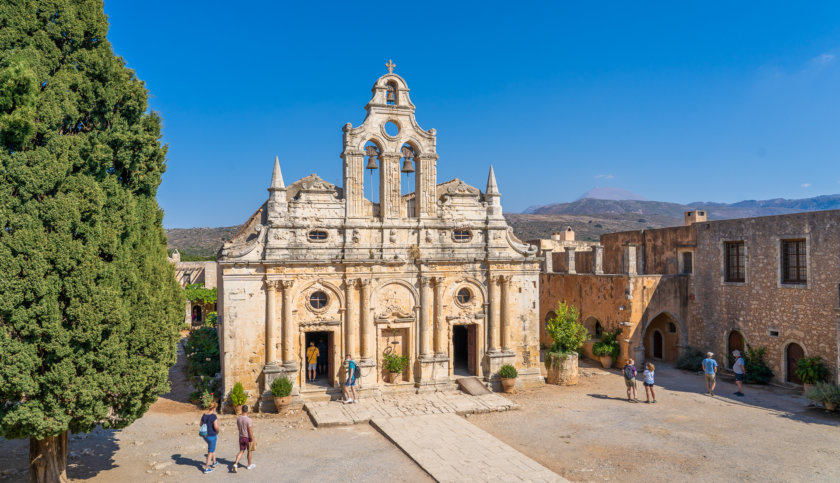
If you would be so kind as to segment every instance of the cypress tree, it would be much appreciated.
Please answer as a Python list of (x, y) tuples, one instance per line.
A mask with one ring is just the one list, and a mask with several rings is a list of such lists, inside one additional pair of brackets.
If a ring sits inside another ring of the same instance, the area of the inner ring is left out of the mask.
[(147, 109), (147, 88), (114, 52), (106, 38), (108, 23), (100, 0), (5, 0), (0, 3), (0, 435), (9, 438), (30, 438), (30, 480), (35, 481), (65, 480), (68, 432), (88, 432), (97, 426), (121, 429), (143, 415), (158, 395), (168, 391), (168, 368), (175, 363), (175, 347), (183, 317), (183, 296), (166, 256), (162, 214), (155, 197), (165, 166), (166, 147), (160, 143), (161, 118)]

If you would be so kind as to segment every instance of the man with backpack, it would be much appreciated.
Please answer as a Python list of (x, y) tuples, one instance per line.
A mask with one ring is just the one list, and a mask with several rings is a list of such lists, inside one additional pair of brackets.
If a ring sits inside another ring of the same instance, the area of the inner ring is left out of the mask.
[[(636, 386), (636, 381), (637, 369), (635, 368), (633, 359), (628, 359), (626, 364), (623, 369), (623, 374), (627, 391), (627, 396), (628, 402), (638, 402)], [(632, 392), (632, 400), (631, 397), (631, 390)]]
[[(347, 371), (347, 375), (344, 387), (345, 400), (345, 404), (357, 403), (357, 396), (355, 386), (356, 381), (360, 371), (358, 365), (352, 360), (352, 356), (348, 353), (345, 360)], [(352, 398), (349, 396), (352, 391)]]

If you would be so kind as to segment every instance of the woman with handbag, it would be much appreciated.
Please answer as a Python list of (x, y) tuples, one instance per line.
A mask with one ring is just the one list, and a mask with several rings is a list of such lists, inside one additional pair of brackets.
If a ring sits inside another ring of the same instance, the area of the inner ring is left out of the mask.
[(219, 423), (215, 411), (217, 404), (213, 401), (202, 416), (200, 424), (199, 435), (204, 438), (208, 445), (208, 451), (204, 473), (211, 473), (217, 465), (215, 454), (215, 450), (219, 428)]

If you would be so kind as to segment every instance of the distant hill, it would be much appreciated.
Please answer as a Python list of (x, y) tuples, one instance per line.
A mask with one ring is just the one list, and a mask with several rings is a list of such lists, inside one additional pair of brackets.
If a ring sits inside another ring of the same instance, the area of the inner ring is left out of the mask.
[(231, 227), (203, 228), (181, 228), (167, 229), (166, 232), (168, 239), (168, 249), (171, 250), (177, 248), (181, 254), (182, 258), (205, 257), (213, 257), (224, 242), (231, 239), (235, 233), (239, 230), (240, 226), (233, 226)]
[(529, 210), (527, 214), (556, 214), (579, 215), (589, 215), (608, 214), (612, 215), (623, 214), (648, 215), (661, 215), (681, 220), (684, 211), (692, 209), (680, 204), (654, 201), (630, 200), (612, 200), (586, 198), (568, 203), (558, 203), (535, 207)]

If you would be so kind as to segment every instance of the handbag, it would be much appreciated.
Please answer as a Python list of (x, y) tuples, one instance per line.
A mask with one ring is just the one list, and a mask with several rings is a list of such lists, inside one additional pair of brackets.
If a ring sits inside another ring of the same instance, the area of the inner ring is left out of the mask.
[(251, 441), (249, 444), (249, 451), (253, 452), (254, 451), (256, 450), (256, 443), (255, 441)]
[(202, 423), (199, 429), (199, 436), (204, 437), (208, 436), (207, 435), (208, 428), (206, 423)]

